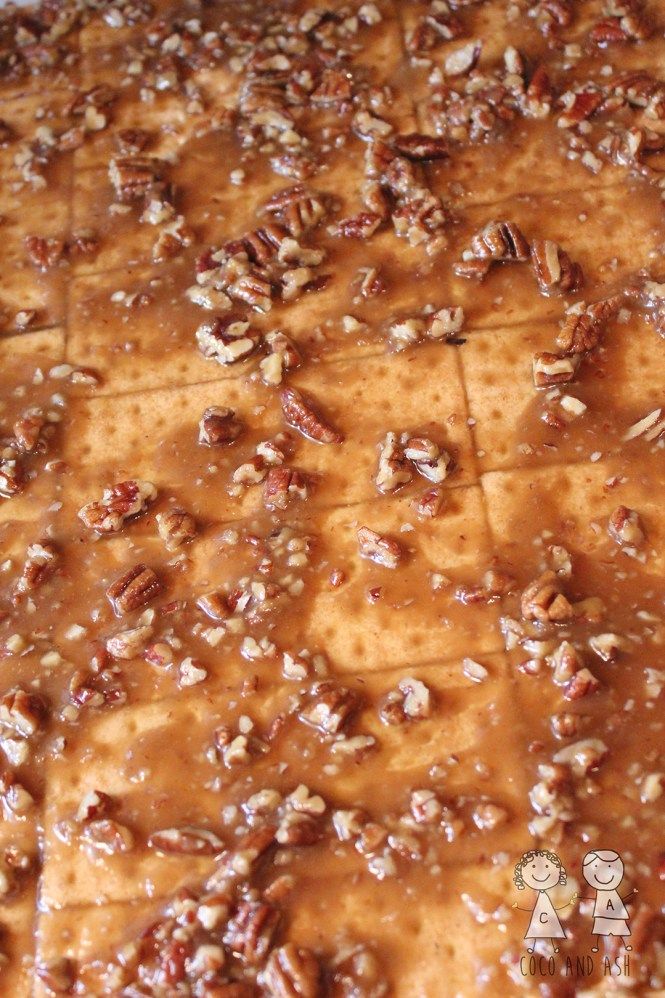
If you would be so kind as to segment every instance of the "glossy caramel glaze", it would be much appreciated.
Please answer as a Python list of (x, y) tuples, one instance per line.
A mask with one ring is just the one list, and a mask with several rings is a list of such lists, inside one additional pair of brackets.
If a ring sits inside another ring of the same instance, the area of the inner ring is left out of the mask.
[[(663, 801), (665, 322), (664, 227), (665, 18), (658, 0), (324, 0), (323, 4), (205, 0), (49, 0), (37, 8), (0, 10), (0, 156), (3, 265), (0, 275), (0, 801), (0, 993), (7, 996), (96, 995), (211, 998), (429, 998), (661, 994), (665, 986)], [(605, 934), (585, 857), (595, 850), (619, 853), (630, 940)], [(548, 894), (566, 938), (524, 940), (536, 899), (522, 855), (534, 851), (567, 871)]]

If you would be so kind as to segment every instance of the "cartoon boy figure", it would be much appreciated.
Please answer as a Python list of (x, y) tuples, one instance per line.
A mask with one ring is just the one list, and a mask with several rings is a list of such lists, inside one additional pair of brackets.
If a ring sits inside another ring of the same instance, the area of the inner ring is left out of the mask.
[[(598, 952), (600, 937), (613, 935), (626, 938), (632, 935), (628, 926), (628, 913), (624, 903), (637, 892), (636, 888), (622, 900), (617, 890), (623, 878), (624, 868), (622, 860), (617, 852), (610, 850), (595, 850), (587, 853), (583, 861), (583, 875), (588, 884), (596, 890), (596, 898), (583, 898), (583, 900), (595, 900), (593, 914), (594, 918), (593, 933), (596, 937), (596, 945), (592, 947), (592, 952)], [(630, 951), (632, 946), (625, 944), (625, 950)]]
[(532, 943), (526, 950), (533, 954), (535, 943), (538, 939), (550, 939), (554, 952), (559, 952), (555, 939), (566, 938), (566, 933), (560, 922), (557, 911), (567, 907), (577, 899), (576, 893), (565, 905), (555, 908), (548, 895), (548, 891), (555, 887), (566, 883), (567, 875), (558, 856), (547, 850), (533, 850), (525, 853), (515, 867), (513, 880), (519, 890), (523, 890), (527, 886), (538, 892), (534, 908), (520, 908), (516, 903), (511, 907), (532, 912), (532, 916), (524, 938)]

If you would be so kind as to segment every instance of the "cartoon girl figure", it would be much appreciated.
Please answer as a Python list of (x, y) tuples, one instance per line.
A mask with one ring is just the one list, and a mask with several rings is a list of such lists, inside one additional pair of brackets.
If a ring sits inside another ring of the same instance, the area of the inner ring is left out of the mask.
[[(596, 943), (591, 952), (598, 952), (600, 937), (613, 935), (626, 938), (631, 935), (628, 923), (628, 913), (624, 902), (638, 892), (636, 888), (622, 900), (617, 890), (623, 878), (624, 866), (619, 854), (611, 850), (595, 850), (587, 853), (583, 861), (583, 875), (588, 884), (596, 890), (596, 898), (583, 898), (583, 900), (595, 900), (593, 914), (594, 918), (593, 933), (596, 937)], [(627, 951), (633, 949), (630, 945), (624, 944)]]
[(577, 899), (576, 894), (565, 904), (556, 909), (548, 895), (548, 891), (555, 887), (566, 883), (567, 875), (558, 856), (547, 850), (533, 850), (525, 853), (515, 867), (514, 882), (519, 890), (523, 890), (526, 885), (538, 893), (534, 908), (520, 908), (516, 903), (511, 907), (533, 912), (524, 938), (532, 944), (526, 950), (533, 954), (535, 943), (539, 939), (550, 939), (554, 952), (560, 952), (554, 940), (566, 938), (566, 933), (560, 922), (557, 911), (567, 907)]

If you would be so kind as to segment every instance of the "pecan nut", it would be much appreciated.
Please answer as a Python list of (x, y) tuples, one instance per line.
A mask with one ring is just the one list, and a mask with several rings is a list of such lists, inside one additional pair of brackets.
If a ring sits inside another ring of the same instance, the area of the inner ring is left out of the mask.
[(142, 156), (126, 156), (112, 159), (109, 165), (109, 178), (115, 190), (116, 196), (120, 202), (127, 203), (144, 198), (162, 176), (162, 165), (158, 160)]
[(395, 569), (403, 558), (403, 549), (396, 541), (362, 525), (357, 531), (357, 537), (360, 556), (386, 568)]
[(196, 535), (197, 530), (195, 518), (185, 510), (179, 508), (175, 508), (165, 512), (159, 513), (156, 518), (157, 527), (159, 536), (164, 542), (167, 550), (171, 551), (175, 550), (183, 544), (192, 540)]
[(336, 735), (343, 730), (360, 705), (359, 696), (352, 690), (329, 681), (324, 681), (314, 685), (310, 692), (310, 702), (301, 709), (298, 716), (305, 724), (315, 728), (325, 735)]
[(528, 243), (518, 226), (513, 221), (500, 221), (492, 220), (483, 229), (472, 238), (471, 249), (474, 257), (478, 259), (489, 259), (495, 261), (513, 260), (523, 262), (529, 260), (530, 248)]
[(200, 351), (206, 359), (212, 359), (223, 365), (233, 364), (247, 358), (256, 348), (260, 341), (260, 335), (256, 330), (252, 330), (248, 321), (232, 315), (214, 319), (203, 323), (196, 330), (195, 337)]
[(284, 466), (269, 468), (265, 477), (263, 498), (265, 507), (269, 510), (278, 509), (285, 509), (291, 500), (296, 499), (304, 501), (309, 497), (309, 480), (307, 476), (298, 470)]
[(265, 960), (270, 950), (280, 917), (279, 912), (266, 903), (258, 901), (241, 901), (233, 917), (229, 922), (223, 940), (226, 946), (243, 962), (253, 966), (260, 964)]
[(25, 738), (31, 738), (42, 726), (46, 717), (46, 705), (37, 694), (28, 693), (22, 687), (16, 686), (7, 691), (0, 699), (0, 726), (7, 728)]
[(609, 518), (608, 525), (608, 531), (611, 537), (621, 546), (629, 546), (638, 548), (644, 544), (645, 534), (639, 515), (636, 510), (620, 505), (614, 509)]
[(200, 444), (207, 446), (216, 446), (229, 444), (237, 440), (243, 431), (244, 427), (243, 423), (237, 418), (234, 410), (226, 407), (213, 406), (207, 408), (203, 413), (199, 422), (199, 433), (198, 440)]
[(572, 619), (574, 614), (573, 607), (561, 590), (560, 581), (555, 572), (548, 570), (531, 583), (522, 593), (521, 602), (521, 609), (523, 617), (528, 620), (533, 620), (543, 623), (553, 622), (558, 623), (567, 621)]
[(344, 440), (343, 436), (321, 417), (307, 399), (295, 388), (284, 388), (280, 394), (280, 399), (285, 421), (304, 436), (316, 442), (325, 444), (340, 443)]
[(51, 237), (41, 237), (33, 235), (25, 238), (25, 248), (32, 263), (41, 270), (46, 270), (54, 266), (59, 262), (63, 255), (65, 250), (65, 245), (62, 239)]
[(47, 580), (54, 570), (58, 557), (58, 553), (52, 544), (46, 542), (31, 544), (27, 549), (26, 558), (21, 575), (17, 581), (14, 590), (15, 596), (20, 596), (26, 593), (35, 591)]
[(13, 429), (16, 440), (21, 451), (25, 453), (31, 453), (36, 449), (40, 439), (42, 431), (47, 422), (44, 414), (41, 409), (34, 407), (30, 407), (15, 421)]
[(584, 121), (591, 117), (604, 101), (603, 92), (586, 90), (577, 93), (571, 92), (563, 96), (564, 108), (557, 121), (558, 127), (567, 129), (576, 127)]
[(157, 496), (157, 490), (152, 483), (140, 480), (127, 480), (104, 490), (101, 501), (94, 501), (87, 504), (79, 510), (78, 516), (87, 527), (101, 533), (115, 532), (121, 529), (125, 521), (142, 515)]
[(166, 854), (202, 855), (217, 855), (224, 849), (224, 844), (220, 838), (209, 830), (191, 826), (183, 826), (164, 829), (152, 833), (148, 839), (148, 845), (158, 852)]
[(580, 360), (579, 355), (563, 356), (549, 352), (541, 352), (534, 355), (533, 362), (533, 380), (536, 388), (545, 388), (555, 385), (569, 383), (574, 380)]
[(85, 824), (80, 834), (81, 841), (97, 851), (112, 855), (128, 852), (134, 847), (134, 836), (128, 828), (114, 820), (107, 818), (100, 818)]
[(567, 253), (557, 244), (551, 240), (534, 240), (531, 245), (531, 260), (540, 291), (546, 296), (571, 293), (581, 286), (583, 278), (581, 268), (578, 264), (573, 262)]
[(312, 952), (289, 942), (273, 950), (259, 979), (261, 984), (273, 998), (317, 998), (320, 994), (320, 969), (318, 961)]
[(440, 137), (418, 133), (409, 133), (395, 136), (392, 143), (397, 152), (413, 161), (424, 161), (448, 158), (449, 150), (447, 141)]
[(106, 591), (107, 597), (111, 603), (115, 612), (119, 616), (125, 615), (145, 605), (155, 598), (162, 591), (162, 587), (154, 571), (143, 564), (137, 564), (110, 585)]

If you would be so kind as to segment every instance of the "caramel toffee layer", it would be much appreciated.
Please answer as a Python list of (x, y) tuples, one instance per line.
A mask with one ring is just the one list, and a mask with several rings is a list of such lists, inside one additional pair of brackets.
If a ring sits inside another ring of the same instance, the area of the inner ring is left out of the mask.
[[(20, 998), (60, 995), (172, 998), (474, 998), (658, 995), (665, 989), (664, 851), (665, 439), (665, 13), (659, 0), (163, 0), (46, 0), (39, 6), (0, 9), (0, 774), (0, 994)], [(595, 850), (619, 855), (622, 932), (610, 933), (584, 857)], [(554, 885), (536, 892), (523, 854), (556, 865)], [(536, 901), (554, 937), (524, 940)]]

